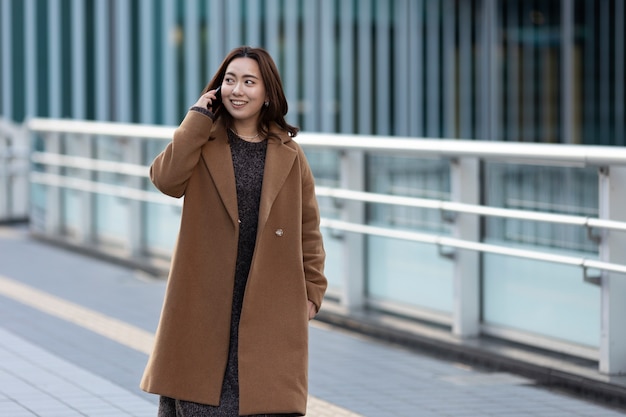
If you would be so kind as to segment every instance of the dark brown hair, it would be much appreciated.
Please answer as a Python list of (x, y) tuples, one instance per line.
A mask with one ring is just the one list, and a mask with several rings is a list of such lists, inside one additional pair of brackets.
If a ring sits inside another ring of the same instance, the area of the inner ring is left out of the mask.
[[(255, 60), (258, 64), (261, 75), (266, 91), (267, 97), (269, 102), (268, 106), (262, 106), (257, 128), (260, 133), (266, 137), (270, 136), (269, 129), (272, 122), (274, 122), (282, 129), (288, 132), (291, 137), (295, 137), (300, 129), (289, 124), (284, 120), (288, 110), (288, 104), (284, 93), (280, 75), (274, 61), (268, 52), (261, 48), (255, 48), (247, 46), (242, 46), (234, 49), (226, 56), (216, 73), (204, 89), (202, 94), (215, 89), (222, 84), (227, 69), (229, 65), (234, 59), (247, 57)], [(226, 110), (222, 104), (215, 111), (215, 119), (222, 118), (227, 129), (232, 127), (233, 120), (231, 115)]]

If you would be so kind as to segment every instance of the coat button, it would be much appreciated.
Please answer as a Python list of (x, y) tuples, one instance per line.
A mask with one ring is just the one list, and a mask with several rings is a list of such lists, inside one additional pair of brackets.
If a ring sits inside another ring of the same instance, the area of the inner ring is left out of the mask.
[(283, 230), (284, 229), (276, 229), (275, 234), (276, 236), (281, 237), (282, 237), (284, 233)]

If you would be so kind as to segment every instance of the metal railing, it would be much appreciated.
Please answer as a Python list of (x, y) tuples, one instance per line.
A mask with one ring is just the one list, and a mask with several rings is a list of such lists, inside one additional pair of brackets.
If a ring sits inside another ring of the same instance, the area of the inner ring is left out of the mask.
[[(436, 200), (385, 195), (324, 187), (316, 187), (317, 195), (346, 200), (432, 209), (441, 211), (443, 217), (445, 212), (517, 219), (551, 223), (567, 224), (583, 227), (626, 232), (626, 223), (622, 222), (586, 217), (534, 212), (481, 206)], [(604, 262), (583, 258), (546, 254), (545, 252), (514, 249), (474, 242), (464, 241), (443, 236), (395, 230), (327, 219), (323, 219), (322, 224), (326, 227), (358, 233), (388, 237), (432, 244), (442, 247), (447, 247), (499, 254), (529, 259), (579, 266), (584, 270), (586, 280), (593, 280), (587, 274), (588, 269), (617, 272), (626, 274), (626, 265)]]
[(0, 221), (23, 221), (27, 219), (28, 213), (28, 185), (29, 163), (29, 150), (28, 137), (22, 126), (18, 126), (0, 117)]
[[(626, 189), (626, 149), (591, 146), (579, 146), (404, 138), (390, 138), (302, 133), (296, 138), (305, 150), (339, 152), (339, 187), (320, 186), (316, 188), (318, 196), (339, 202), (339, 218), (322, 217), (322, 227), (346, 233), (341, 242), (344, 258), (350, 260), (342, 272), (342, 287), (336, 296), (347, 311), (378, 306), (367, 296), (364, 245), (365, 236), (377, 236), (436, 245), (439, 254), (453, 263), (454, 300), (451, 314), (444, 320), (455, 336), (468, 337), (486, 333), (511, 335), (513, 339), (598, 360), (600, 371), (606, 373), (626, 372), (626, 335), (621, 320), (626, 314), (626, 237)], [(161, 149), (172, 136), (173, 127), (42, 119), (28, 121), (28, 129), (42, 141), (42, 149), (32, 153), (32, 163), (38, 167), (31, 175), (32, 184), (47, 187), (45, 217), (32, 225), (34, 232), (79, 245), (88, 244), (103, 252), (109, 250), (110, 244), (93, 230), (93, 194), (109, 195), (131, 202), (127, 207), (130, 219), (122, 249), (115, 253), (122, 257), (159, 257), (158, 251), (151, 250), (145, 237), (142, 204), (155, 203), (179, 207), (180, 201), (165, 197), (151, 189), (147, 183), (147, 166), (152, 156), (145, 148), (145, 142), (157, 140)], [(574, 344), (503, 331), (481, 322), (480, 285), (481, 279), (480, 254), (494, 254), (579, 267), (584, 281), (601, 286), (601, 334), (598, 348), (581, 347)], [(598, 168), (598, 217), (581, 216), (495, 207), (481, 205), (481, 163), (496, 161), (509, 164)], [(450, 201), (383, 194), (367, 191), (364, 180), (366, 160), (368, 155), (400, 155), (404, 157), (442, 159), (449, 162), (450, 178)], [(598, 243), (597, 258), (564, 255), (483, 242), (480, 227), (482, 218), (501, 218), (581, 227)], [(371, 204), (409, 207), (440, 211), (451, 235), (423, 232), (369, 224), (366, 217), (366, 206)], [(68, 233), (61, 206), (61, 190), (73, 190), (80, 193), (80, 216), (75, 233)], [(93, 143), (97, 137), (115, 138), (125, 150), (119, 152), (123, 160), (105, 160), (94, 158)], [(78, 138), (79, 155), (67, 155), (61, 143), (67, 137)], [(124, 176), (123, 184), (99, 181), (96, 177), (97, 172)]]

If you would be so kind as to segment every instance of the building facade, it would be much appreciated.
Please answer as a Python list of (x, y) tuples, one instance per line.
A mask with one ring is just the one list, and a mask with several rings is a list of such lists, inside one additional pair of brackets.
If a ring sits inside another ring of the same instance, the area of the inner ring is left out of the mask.
[(625, 145), (625, 64), (624, 3), (620, 0), (328, 0), (309, 1), (293, 0), (133, 0), (0, 0), (0, 116), (18, 121), (30, 116), (133, 122), (173, 125), (178, 122), (231, 48), (243, 44), (266, 47), (274, 56), (282, 74), (290, 107), (290, 122), (300, 125), (305, 131), (559, 143)]

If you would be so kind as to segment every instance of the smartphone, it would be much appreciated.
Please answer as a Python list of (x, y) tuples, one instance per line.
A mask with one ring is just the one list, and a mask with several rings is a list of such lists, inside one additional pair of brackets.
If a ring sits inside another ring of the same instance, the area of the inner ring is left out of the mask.
[(214, 111), (215, 111), (222, 101), (221, 92), (221, 86), (218, 86), (215, 92), (216, 97), (213, 101), (212, 99), (211, 110)]

